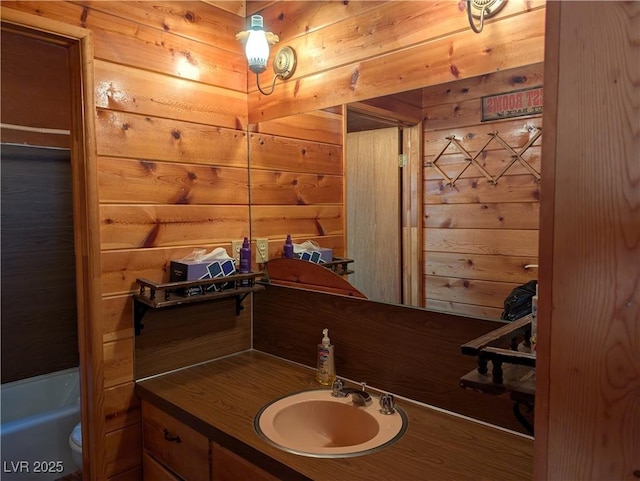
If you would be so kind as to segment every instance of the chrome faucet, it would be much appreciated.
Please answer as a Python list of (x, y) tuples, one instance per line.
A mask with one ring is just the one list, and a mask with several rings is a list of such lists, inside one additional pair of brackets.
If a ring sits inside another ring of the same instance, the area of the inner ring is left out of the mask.
[(367, 393), (364, 389), (365, 384), (363, 382), (363, 386), (361, 390), (352, 388), (344, 387), (343, 381), (337, 378), (332, 385), (332, 396), (337, 397), (347, 397), (350, 393), (354, 404), (361, 406), (368, 406), (372, 404), (372, 399), (369, 393)]

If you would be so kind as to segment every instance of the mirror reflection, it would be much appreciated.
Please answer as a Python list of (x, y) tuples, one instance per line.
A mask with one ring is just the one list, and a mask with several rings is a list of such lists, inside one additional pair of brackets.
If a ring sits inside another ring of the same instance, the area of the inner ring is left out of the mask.
[(347, 280), (370, 299), (490, 319), (501, 319), (504, 300), (513, 288), (537, 277), (540, 159), (542, 132), (542, 111), (523, 116), (504, 108), (490, 119), (482, 108), (484, 98), (528, 91), (543, 84), (542, 63), (529, 66), (283, 118), (251, 126), (249, 136), (252, 238), (268, 237), (270, 258), (280, 258), (287, 233), (298, 243), (309, 240), (333, 250), (334, 257), (354, 259)]

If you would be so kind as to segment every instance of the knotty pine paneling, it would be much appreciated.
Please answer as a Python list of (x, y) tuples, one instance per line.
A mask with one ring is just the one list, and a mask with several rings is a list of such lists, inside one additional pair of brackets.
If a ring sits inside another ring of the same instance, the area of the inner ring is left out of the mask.
[[(456, 313), (500, 318), (505, 298), (514, 287), (537, 277), (537, 268), (523, 266), (537, 263), (540, 183), (519, 159), (510, 165), (515, 155), (489, 134), (495, 133), (537, 172), (541, 172), (540, 135), (527, 150), (521, 150), (541, 130), (541, 115), (481, 123), (481, 97), (543, 84), (542, 63), (423, 89), (424, 112), (424, 220), (425, 306)], [(463, 150), (448, 140), (453, 135), (481, 168), (469, 162)], [(430, 162), (434, 163), (450, 179), (456, 179), (454, 185), (450, 185)], [(495, 183), (489, 182), (482, 170), (494, 178), (503, 174)]]
[(218, 86), (214, 86), (108, 62), (97, 60), (95, 64), (96, 106), (107, 109), (137, 113), (230, 128), (242, 128), (246, 118), (246, 94)]
[(500, 255), (441, 252), (432, 251), (425, 260), (424, 270), (426, 274), (435, 276), (494, 281), (501, 281), (519, 284), (526, 283), (531, 277), (533, 267), (527, 267), (537, 262), (537, 257), (531, 256)]
[(519, 203), (480, 203), (468, 205), (464, 204), (440, 204), (430, 205), (425, 213), (425, 228), (454, 228), (477, 229), (537, 229), (539, 224), (539, 203)]
[(130, 337), (133, 330), (133, 307), (131, 299), (128, 295), (122, 295), (118, 296), (103, 296), (102, 307), (103, 342), (109, 342)]
[[(102, 308), (106, 310), (105, 317), (120, 314), (116, 313), (112, 314), (112, 298), (107, 296), (128, 294), (137, 291), (139, 287), (135, 282), (137, 278), (144, 278), (156, 282), (170, 282), (169, 268), (171, 259), (181, 259), (191, 254), (194, 249), (193, 245), (184, 247), (176, 247), (141, 249), (127, 249), (103, 251), (101, 255), (102, 267), (101, 281), (104, 298), (109, 305)], [(223, 247), (231, 253), (231, 245), (229, 241), (213, 244), (199, 244), (199, 247), (209, 252), (218, 247)], [(107, 331), (105, 326), (105, 337)]]
[(342, 175), (342, 144), (330, 144), (305, 141), (272, 135), (250, 133), (249, 138), (249, 150), (251, 158), (251, 172), (262, 170), (295, 172), (331, 175)]
[[(341, 233), (336, 235), (325, 235), (321, 236), (307, 235), (303, 236), (300, 240), (307, 240), (315, 242), (323, 247), (329, 248), (333, 249), (334, 256), (341, 257), (345, 251), (345, 240), (344, 235)], [(282, 257), (283, 251), (284, 239), (275, 238), (269, 242), (268, 246), (269, 258)]]
[[(431, 87), (422, 91), (422, 100), (425, 106), (433, 106), (454, 105), (469, 99), (481, 96), (492, 95), (497, 91), (509, 91), (515, 89), (523, 89), (543, 85), (543, 72), (544, 64), (540, 62), (520, 67), (516, 69), (497, 70), (491, 73), (458, 81), (454, 83), (444, 83), (440, 85)], [(535, 118), (527, 118), (526, 121), (535, 121)]]
[(441, 312), (454, 313), (461, 316), (466, 316), (478, 319), (496, 320), (500, 318), (504, 309), (503, 307), (497, 308), (486, 306), (481, 306), (463, 303), (433, 299), (425, 299), (425, 305), (427, 309)]
[(249, 130), (253, 132), (265, 134), (270, 134), (275, 136), (316, 142), (330, 144), (342, 145), (342, 116), (341, 111), (331, 111), (319, 110), (285, 117), (253, 125), (251, 125)]
[(425, 275), (425, 289), (427, 297), (426, 302), (428, 304), (430, 300), (434, 300), (445, 301), (491, 307), (499, 309), (503, 307), (503, 301), (511, 291), (517, 284), (461, 278), (451, 278)]
[[(355, 63), (364, 58), (381, 57), (402, 47), (428, 41), (453, 32), (466, 31), (473, 33), (469, 28), (466, 11), (456, 3), (417, 2), (363, 2), (359, 5), (331, 5), (327, 2), (309, 10), (297, 2), (280, 2), (261, 11), (266, 26), (279, 35), (282, 42), (304, 53), (305, 62), (298, 65), (294, 78), (304, 78), (317, 71), (335, 69), (343, 65)], [(509, 16), (521, 14), (525, 9), (516, 2), (510, 2), (501, 13), (499, 21), (506, 22)], [(372, 32), (376, 35), (376, 42), (369, 42)], [(530, 8), (539, 8), (542, 2), (536, 2)], [(332, 51), (334, 55), (327, 55), (327, 51)], [(498, 21), (493, 21), (494, 30)]]
[[(249, 119), (251, 123), (268, 120), (299, 112), (308, 111), (447, 82), (454, 80), (474, 77), (497, 71), (541, 62), (543, 58), (544, 20), (544, 2), (525, 3), (509, 2), (507, 8), (512, 14), (502, 13), (488, 23), (483, 43), (469, 27), (464, 3), (448, 2), (387, 2), (354, 15), (341, 14), (334, 23), (319, 27), (300, 37), (281, 35), (281, 42), (297, 48), (300, 58), (313, 60), (300, 65), (290, 81), (282, 82), (271, 97), (262, 96), (250, 82)], [(283, 15), (279, 4), (273, 4), (263, 10), (266, 24), (276, 32), (287, 31), (290, 22), (306, 26), (314, 21), (304, 17), (290, 17)]]
[(243, 131), (156, 117), (98, 109), (96, 121), (96, 132), (98, 140), (98, 155), (106, 156), (159, 160), (172, 162), (241, 167), (247, 167), (247, 156), (246, 133)]
[(131, 425), (137, 425), (141, 420), (140, 402), (134, 391), (136, 384), (132, 381), (105, 389), (104, 396), (105, 428), (108, 433)]
[(113, 341), (105, 342), (103, 346), (104, 370), (104, 384), (105, 388), (132, 381), (134, 378), (134, 345), (133, 331), (130, 331), (129, 336)]
[[(513, 146), (526, 144), (537, 127), (542, 127), (542, 117), (522, 117), (485, 123), (480, 123), (480, 110), (478, 105), (478, 116), (475, 123), (468, 125), (456, 125), (458, 122), (451, 122), (446, 131), (449, 136), (453, 136), (459, 140), (463, 140), (462, 144), (466, 150), (473, 154), (477, 153), (489, 140), (488, 134), (497, 131), (506, 143)], [(427, 160), (433, 160), (447, 143), (446, 137), (432, 136), (424, 136), (424, 155)], [(487, 151), (499, 150), (503, 148), (492, 141), (487, 147)], [(450, 146), (448, 152), (458, 152), (454, 147)], [(534, 145), (541, 146), (541, 138)], [(446, 84), (454, 87), (458, 82)], [(424, 89), (428, 92), (431, 89)]]
[[(524, 175), (531, 175), (531, 170), (518, 159), (504, 171), (512, 160), (512, 153), (502, 147), (496, 148), (497, 143), (490, 144), (476, 157), (477, 151), (468, 151), (471, 155), (491, 177), (496, 178), (502, 174), (504, 175), (498, 178), (497, 183), (510, 182), (509, 176)], [(482, 181), (488, 181), (482, 172), (472, 164), (467, 166), (466, 155), (455, 148), (450, 144), (445, 153), (438, 158), (437, 163), (438, 168), (450, 179), (466, 179), (482, 177)], [(521, 154), (522, 159), (537, 172), (541, 171), (540, 145), (534, 145)], [(425, 169), (425, 179), (429, 181), (443, 179), (442, 175), (434, 168)], [(442, 148), (444, 147), (448, 141), (443, 141)], [(436, 159), (433, 155), (429, 160)]]
[(246, 1), (242, 0), (203, 0), (203, 2), (227, 11), (235, 14), (240, 16), (244, 18), (248, 16), (247, 13)]
[(196, 204), (200, 205), (215, 204), (248, 205), (248, 173), (246, 168), (219, 166), (209, 166), (186, 163), (179, 163), (105, 157), (98, 157), (98, 180), (100, 192), (100, 200), (105, 203), (134, 202), (145, 204)]
[(338, 112), (320, 111), (297, 115), (258, 124), (252, 128), (249, 136), (251, 164), (251, 183), (250, 187), (252, 236), (269, 238), (269, 257), (281, 257), (283, 244), (288, 233), (295, 243), (301, 243), (307, 240), (313, 240), (321, 246), (334, 249), (334, 255), (338, 257), (344, 255), (344, 187), (343, 164), (343, 117), (342, 110)]
[(304, 174), (296, 173), (253, 170), (251, 174), (251, 200), (252, 206), (266, 204), (294, 204), (302, 205), (325, 204), (342, 204), (343, 196), (343, 177), (320, 174)]
[(427, 251), (449, 252), (463, 254), (486, 254), (493, 255), (538, 257), (538, 230), (467, 229), (455, 228), (435, 228), (427, 230), (425, 245)]
[[(140, 425), (131, 425), (119, 430), (113, 431), (107, 434), (105, 438), (106, 452), (106, 471), (103, 477), (111, 477), (121, 473), (124, 473), (141, 465), (142, 445), (142, 431)], [(132, 479), (127, 476), (125, 479)]]
[(252, 229), (256, 237), (285, 235), (282, 240), (286, 237), (286, 233), (291, 233), (296, 242), (306, 240), (308, 236), (339, 235), (343, 233), (343, 209), (341, 205), (288, 205), (270, 206), (252, 205), (251, 209), (252, 215)]
[[(230, 242), (235, 239), (241, 239), (248, 234), (248, 206), (224, 205), (164, 205), (106, 204), (100, 208), (101, 226), (101, 242), (104, 250), (162, 247), (208, 244), (217, 240)], [(327, 218), (335, 217), (329, 214)], [(317, 213), (322, 216), (322, 212)]]
[[(270, 98), (251, 92), (247, 113), (255, 116), (252, 121), (274, 118), (421, 87), (426, 84), (471, 77), (489, 72), (541, 61), (544, 2), (526, 3), (508, 2), (503, 14), (488, 22), (495, 44), (477, 43), (478, 37), (468, 29), (466, 14), (455, 2), (432, 7), (442, 10), (421, 10), (421, 15), (415, 15), (416, 2), (409, 2), (410, 8), (396, 9), (401, 3), (373, 2), (272, 2), (265, 4), (265, 23), (281, 36), (283, 46), (296, 36), (299, 58), (315, 59), (301, 64), (301, 68), (291, 81), (280, 83)], [(214, 89), (204, 88), (202, 92), (217, 92), (216, 88), (228, 89), (231, 97), (247, 89), (247, 68), (241, 47), (234, 38), (236, 32), (246, 27), (246, 20), (237, 14), (237, 2), (228, 3), (221, 9), (204, 2), (172, 2), (159, 6), (148, 1), (133, 5), (131, 10), (119, 2), (27, 2), (5, 1), (2, 9), (12, 8), (91, 30), (97, 59), (111, 64), (100, 71), (114, 73), (114, 79), (140, 93), (139, 79), (155, 79), (175, 85), (187, 85), (188, 97), (193, 99), (200, 86), (169, 81), (164, 77), (201, 83)], [(246, 152), (238, 154), (232, 148), (247, 149), (244, 112), (238, 112), (239, 123), (219, 126), (201, 124), (203, 112), (193, 114), (200, 119), (194, 122), (176, 105), (159, 106), (143, 93), (140, 107), (121, 99), (97, 111), (98, 151), (102, 157), (246, 168)], [(143, 249), (102, 250), (101, 258), (109, 266), (104, 273), (107, 292), (127, 292), (135, 275), (128, 267), (160, 276), (170, 249), (189, 250), (196, 245)], [(338, 171), (328, 172), (313, 169), (303, 173), (341, 175), (341, 148), (338, 162), (327, 154), (325, 163), (339, 166)], [(119, 205), (142, 205), (112, 191), (108, 197)], [(108, 443), (107, 449), (109, 460), (128, 455)], [(225, 129), (237, 132), (238, 138), (229, 149)], [(169, 101), (173, 98), (168, 90), (154, 86), (153, 91)], [(106, 341), (112, 343), (124, 341), (117, 330)], [(120, 76), (130, 68), (142, 70), (125, 79)], [(203, 146), (191, 142), (194, 138), (205, 142), (212, 137), (217, 141)], [(161, 262), (149, 262), (147, 256), (156, 253)], [(316, 49), (316, 58), (303, 44), (307, 42)], [(306, 221), (303, 232), (318, 232), (318, 225), (308, 229)], [(396, 10), (400, 15), (401, 26), (394, 26)], [(219, 114), (222, 120), (228, 111), (223, 106)], [(340, 234), (323, 238), (338, 241)], [(308, 67), (312, 71), (302, 79), (301, 75)], [(304, 153), (296, 158), (304, 165)], [(102, 78), (102, 85), (107, 85), (109, 78)], [(217, 245), (214, 237), (207, 246)], [(413, 34), (411, 25), (421, 30)], [(381, 6), (385, 15), (377, 15)], [(256, 89), (251, 78), (249, 88)], [(129, 471), (124, 462), (123, 473)]]
[(497, 185), (491, 184), (483, 177), (476, 177), (459, 179), (454, 186), (447, 185), (444, 180), (425, 180), (424, 185), (424, 199), (425, 205), (441, 203), (462, 203), (462, 204), (499, 202), (538, 202), (540, 198), (540, 184), (532, 175), (505, 176), (500, 179)]
[[(181, 0), (165, 1), (159, 2), (148, 2), (144, 1), (128, 3), (118, 2), (114, 5), (108, 5), (101, 1), (77, 1), (73, 2), (90, 7), (93, 10), (104, 12), (136, 23), (169, 32), (179, 37), (187, 38), (222, 49), (238, 53), (243, 51), (242, 45), (235, 40), (235, 35), (244, 25), (244, 15), (242, 10), (240, 1), (226, 0), (215, 2), (206, 2)], [(204, 4), (209, 3), (216, 9)], [(246, 68), (241, 69), (246, 72)]]
[(640, 3), (550, 2), (547, 24), (550, 33), (546, 48), (545, 76), (551, 95), (545, 106), (544, 121), (551, 126), (549, 139), (543, 145), (543, 166), (550, 176), (543, 176), (540, 289), (537, 353), (535, 479), (636, 480), (640, 473), (640, 262), (640, 203), (638, 131), (639, 120), (637, 107), (640, 99), (638, 26)]
[[(234, 38), (236, 33), (244, 28), (244, 19), (224, 12), (224, 19), (215, 31), (230, 37), (226, 41), (227, 48), (220, 48), (215, 45), (189, 39), (185, 34), (179, 35), (164, 28), (164, 21), (156, 21), (153, 26), (128, 19), (134, 13), (128, 9), (128, 5), (120, 2), (95, 2), (93, 7), (99, 7), (102, 11), (85, 6), (85, 2), (9, 1), (3, 3), (3, 8), (11, 8), (92, 30), (96, 58), (114, 63), (166, 74), (242, 92), (246, 91), (247, 75), (246, 59), (239, 44)], [(223, 11), (199, 2), (193, 22), (183, 21), (181, 29), (186, 30), (200, 29), (199, 24), (205, 15), (215, 18)], [(182, 2), (173, 2), (174, 7)]]

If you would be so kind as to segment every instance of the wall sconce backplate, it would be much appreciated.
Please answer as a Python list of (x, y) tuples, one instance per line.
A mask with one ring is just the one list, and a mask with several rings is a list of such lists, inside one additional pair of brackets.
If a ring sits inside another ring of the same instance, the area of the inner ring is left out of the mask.
[(284, 46), (276, 54), (273, 61), (273, 65), (274, 73), (283, 80), (285, 80), (292, 76), (296, 66), (296, 57), (295, 52), (290, 46)]
[(474, 18), (481, 18), (483, 15), (483, 9), (484, 11), (484, 17), (487, 18), (492, 16), (499, 12), (506, 2), (508, 0), (471, 0), (471, 7), (470, 11)]

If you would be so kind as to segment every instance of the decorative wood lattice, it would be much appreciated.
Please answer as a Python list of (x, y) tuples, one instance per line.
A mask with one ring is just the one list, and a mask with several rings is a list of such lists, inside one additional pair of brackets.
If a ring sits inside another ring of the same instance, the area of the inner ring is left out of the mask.
[[(425, 162), (425, 166), (434, 168), (443, 178), (449, 186), (454, 186), (456, 182), (465, 171), (472, 165), (486, 178), (489, 183), (495, 185), (498, 181), (516, 161), (520, 162), (539, 182), (541, 174), (527, 162), (522, 156), (535, 142), (542, 135), (542, 129), (539, 127), (535, 127), (536, 131), (526, 144), (520, 148), (518, 152), (499, 136), (497, 131), (488, 134), (489, 138), (482, 148), (474, 155), (465, 149), (460, 142), (455, 136), (451, 136), (445, 137), (448, 141), (432, 161)], [(511, 158), (510, 162), (506, 165), (498, 175), (494, 176), (487, 172), (477, 160), (492, 141), (496, 141), (510, 154)], [(437, 164), (441, 157), (452, 143), (458, 151), (464, 155), (464, 160), (467, 162), (463, 169), (451, 179)]]

